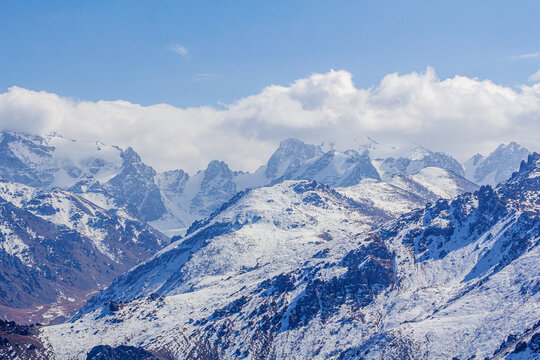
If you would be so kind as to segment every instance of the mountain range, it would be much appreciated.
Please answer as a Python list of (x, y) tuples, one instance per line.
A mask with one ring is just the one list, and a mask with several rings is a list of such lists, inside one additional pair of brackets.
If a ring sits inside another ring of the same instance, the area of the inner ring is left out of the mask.
[[(476, 155), (462, 165), (452, 156), (414, 145), (400, 149), (366, 138), (352, 150), (338, 151), (292, 139), (283, 140), (268, 162), (252, 173), (231, 170), (225, 162), (214, 160), (192, 176), (181, 169), (158, 172), (143, 162), (134, 149), (74, 141), (53, 133), (44, 137), (3, 130), (0, 139), (0, 316), (11, 321), (0, 324), (0, 356), (27, 358), (125, 358), (200, 359), (227, 358), (458, 358), (517, 358), (534, 353), (538, 340), (538, 275), (538, 157), (516, 143), (502, 144), (489, 156)], [(24, 326), (37, 321), (55, 326)], [(447, 337), (455, 346), (443, 346)], [(482, 346), (465, 345), (480, 340)], [(509, 322), (500, 325), (505, 315)]]
[(3, 131), (0, 140), (0, 175), (4, 180), (47, 189), (58, 188), (75, 193), (106, 209), (120, 212), (149, 223), (154, 227), (169, 236), (184, 233), (193, 221), (205, 218), (240, 191), (250, 188), (270, 185), (285, 180), (314, 180), (333, 187), (346, 187), (354, 185), (367, 178), (385, 181), (407, 191), (411, 191), (431, 201), (441, 197), (455, 196), (462, 192), (475, 190), (477, 185), (494, 185), (511, 174), (530, 151), (514, 143), (502, 145), (486, 158), (477, 155), (463, 165), (447, 154), (434, 152), (417, 145), (400, 149), (380, 144), (369, 138), (355, 149), (340, 152), (335, 150), (323, 151), (321, 146), (310, 145), (296, 139), (284, 140), (266, 164), (253, 173), (233, 171), (222, 161), (211, 161), (205, 169), (191, 175), (180, 169), (158, 173), (151, 167), (143, 163), (137, 153), (131, 147), (123, 150), (115, 146), (107, 146), (101, 143), (82, 143), (54, 134), (44, 137)]
[(538, 355), (540, 286), (539, 246), (540, 236), (540, 155), (533, 154), (510, 179), (495, 188), (483, 186), (477, 191), (438, 201), (407, 213), (374, 229), (369, 226), (375, 210), (315, 181), (295, 180), (240, 193), (207, 219), (192, 226), (183, 240), (174, 242), (149, 259), (117, 278), (112, 285), (91, 299), (70, 322), (41, 329), (40, 338), (60, 358), (84, 358), (94, 347), (127, 345), (144, 349), (164, 358), (187, 359), (239, 358), (262, 359), (295, 359), (318, 358), (338, 359), (515, 358)]

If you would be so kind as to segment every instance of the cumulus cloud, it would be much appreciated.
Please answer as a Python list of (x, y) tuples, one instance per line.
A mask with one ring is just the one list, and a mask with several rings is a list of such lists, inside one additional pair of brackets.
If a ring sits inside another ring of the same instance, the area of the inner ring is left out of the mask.
[(495, 84), (491, 81), (459, 76), (441, 80), (431, 67), (424, 72), (400, 75), (396, 73), (385, 76), (377, 87), (362, 90), (355, 86), (350, 73), (344, 70), (312, 75), (296, 81), (288, 86), (269, 86), (259, 93), (239, 100), (220, 109), (213, 107), (180, 108), (164, 104), (143, 106), (123, 101), (102, 101), (96, 102), (74, 101), (49, 93), (32, 91), (14, 86), (0, 96), (0, 127), (42, 134), (54, 131), (76, 139), (91, 141), (98, 139), (107, 144), (134, 147), (146, 162), (160, 170), (182, 168), (191, 172), (205, 167), (210, 160), (219, 159), (228, 162), (233, 169), (253, 170), (266, 161), (283, 138), (296, 137), (310, 143), (334, 143), (337, 150), (355, 147), (355, 139), (365, 134), (379, 141), (399, 146), (414, 143), (419, 143), (435, 151), (445, 151), (463, 160), (477, 152), (486, 153), (494, 149), (500, 142), (518, 141), (532, 150), (540, 150), (540, 83), (514, 89)]
[(188, 55), (189, 52), (187, 48), (179, 44), (174, 44), (169, 46), (169, 49), (175, 53), (179, 55), (184, 57)]

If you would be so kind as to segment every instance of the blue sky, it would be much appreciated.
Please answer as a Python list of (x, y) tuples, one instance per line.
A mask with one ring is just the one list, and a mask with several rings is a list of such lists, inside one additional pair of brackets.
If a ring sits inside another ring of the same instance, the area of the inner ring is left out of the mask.
[(240, 98), (257, 93), (270, 84), (287, 85), (312, 73), (325, 73), (332, 69), (344, 69), (350, 72), (357, 88), (376, 86), (386, 74), (396, 72), (402, 74), (434, 67), (441, 79), (459, 74), (513, 87), (528, 83), (528, 78), (540, 68), (540, 4), (536, 1), (343, 1), (16, 1), (0, 0), (0, 93), (14, 85), (33, 90), (43, 90), (71, 98), (96, 101), (121, 99), (145, 105), (167, 103), (182, 107), (233, 102)]

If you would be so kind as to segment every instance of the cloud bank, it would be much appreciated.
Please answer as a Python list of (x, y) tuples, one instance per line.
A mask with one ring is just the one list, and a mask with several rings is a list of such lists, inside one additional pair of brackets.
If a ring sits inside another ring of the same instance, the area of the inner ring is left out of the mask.
[(348, 71), (333, 71), (323, 74), (315, 74), (296, 81), (289, 86), (270, 85), (257, 94), (243, 98), (220, 109), (211, 106), (188, 108), (180, 108), (165, 104), (143, 106), (124, 101), (100, 101), (96, 102), (76, 101), (45, 92), (38, 92), (14, 86), (0, 96), (0, 128), (43, 134), (54, 131), (69, 137), (85, 141), (100, 140), (104, 143), (124, 147), (131, 146), (140, 153), (144, 161), (160, 170), (181, 168), (191, 172), (205, 167), (211, 159), (225, 160), (234, 169), (253, 170), (264, 163), (283, 138), (296, 137), (310, 143), (334, 143), (337, 149), (353, 148), (356, 138), (367, 135), (380, 142), (401, 145), (419, 143), (435, 151), (444, 151), (462, 160), (477, 152), (488, 153), (502, 142), (517, 141), (532, 150), (540, 150), (540, 83), (514, 89), (495, 84), (491, 81), (458, 76), (441, 81), (431, 67), (424, 72), (400, 75), (396, 73), (385, 76), (377, 87), (366, 89), (356, 88)]

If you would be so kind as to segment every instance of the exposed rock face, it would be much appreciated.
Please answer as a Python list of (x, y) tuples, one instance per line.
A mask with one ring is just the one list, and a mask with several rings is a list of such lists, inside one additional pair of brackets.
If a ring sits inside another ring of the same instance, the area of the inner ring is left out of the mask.
[(38, 337), (39, 331), (39, 326), (33, 325), (29, 326), (19, 325), (12, 321), (6, 321), (0, 320), (0, 359), (16, 359), (43, 360), (53, 358), (47, 352)]
[(167, 238), (139, 221), (121, 217), (102, 209), (82, 198), (61, 190), (46, 191), (8, 182), (0, 182), (0, 298), (0, 312), (9, 318), (25, 323), (54, 321), (69, 315), (94, 292), (111, 282), (117, 275), (153, 254), (167, 243)]
[(198, 218), (203, 218), (211, 214), (218, 207), (232, 198), (237, 192), (237, 188), (233, 178), (234, 174), (224, 162), (220, 161), (211, 161), (204, 172), (199, 191), (192, 200), (190, 208), (192, 213), (196, 213)]
[(124, 346), (122, 345), (114, 348), (106, 345), (101, 345), (93, 348), (88, 354), (86, 359), (89, 360), (160, 360), (149, 352), (141, 348), (129, 346)]
[(117, 207), (126, 207), (129, 213), (142, 220), (147, 221), (157, 220), (163, 216), (167, 211), (163, 203), (159, 189), (154, 182), (154, 178), (156, 173), (151, 167), (144, 164), (136, 152), (130, 147), (122, 152), (123, 165), (120, 173), (104, 184), (104, 188), (114, 200)]
[(267, 179), (277, 179), (288, 173), (294, 172), (299, 167), (303, 165), (307, 160), (312, 159), (323, 154), (322, 150), (318, 147), (313, 145), (308, 145), (297, 139), (288, 139), (281, 142), (279, 147), (269, 159), (266, 166), (265, 173)]

